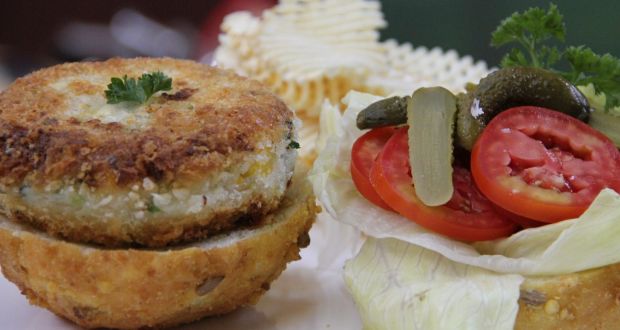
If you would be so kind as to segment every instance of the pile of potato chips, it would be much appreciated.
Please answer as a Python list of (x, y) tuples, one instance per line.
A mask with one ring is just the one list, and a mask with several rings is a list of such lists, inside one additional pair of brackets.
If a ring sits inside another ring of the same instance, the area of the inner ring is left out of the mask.
[(469, 56), (460, 58), (454, 50), (445, 52), (438, 48), (413, 47), (410, 43), (400, 44), (393, 40), (380, 41), (379, 29), (386, 26), (379, 1), (357, 0), (281, 0), (279, 4), (256, 17), (248, 12), (238, 12), (228, 15), (221, 26), (220, 45), (214, 54), (215, 65), (235, 70), (239, 74), (262, 81), (281, 97), (305, 121), (300, 135), (303, 140), (312, 140), (316, 138), (319, 113), (325, 101), (340, 107), (340, 101), (351, 89), (386, 96), (392, 94), (410, 94), (419, 87), (440, 85), (456, 92), (462, 91), (467, 82), (476, 82), (490, 71), (484, 61), (476, 62)]

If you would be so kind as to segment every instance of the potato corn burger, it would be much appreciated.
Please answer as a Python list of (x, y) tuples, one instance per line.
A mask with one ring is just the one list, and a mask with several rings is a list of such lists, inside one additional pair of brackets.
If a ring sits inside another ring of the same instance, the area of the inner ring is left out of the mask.
[(108, 327), (129, 328), (169, 325), (190, 321), (206, 315), (219, 314), (256, 301), (291, 260), (298, 258), (299, 248), (308, 244), (307, 234), (318, 208), (303, 176), (293, 177), (297, 150), (294, 114), (274, 95), (257, 82), (189, 61), (139, 58), (135, 59), (114, 59), (103, 62), (65, 64), (38, 71), (15, 82), (0, 95), (0, 205), (6, 217), (0, 217), (0, 262), (4, 275), (19, 286), (31, 301), (86, 327)]

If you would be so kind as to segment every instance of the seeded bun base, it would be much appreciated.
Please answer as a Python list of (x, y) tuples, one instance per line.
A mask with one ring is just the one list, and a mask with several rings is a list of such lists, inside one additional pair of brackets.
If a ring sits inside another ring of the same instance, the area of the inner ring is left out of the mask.
[(38, 231), (0, 218), (0, 262), (4, 275), (19, 287), (32, 303), (46, 308), (60, 316), (68, 319), (83, 327), (132, 328), (170, 326), (193, 321), (206, 316), (227, 313), (239, 307), (254, 304), (269, 287), (271, 282), (285, 269), (287, 262), (299, 259), (299, 249), (309, 243), (308, 233), (318, 210), (309, 182), (298, 177), (289, 188), (280, 208), (266, 218), (261, 227), (251, 230), (238, 230), (194, 244), (169, 250), (106, 249), (58, 240)]
[(521, 295), (515, 329), (519, 330), (532, 329), (560, 329), (564, 330), (589, 329), (617, 329), (620, 325), (620, 264), (614, 264), (608, 266), (572, 274), (556, 276), (530, 277), (521, 285)]

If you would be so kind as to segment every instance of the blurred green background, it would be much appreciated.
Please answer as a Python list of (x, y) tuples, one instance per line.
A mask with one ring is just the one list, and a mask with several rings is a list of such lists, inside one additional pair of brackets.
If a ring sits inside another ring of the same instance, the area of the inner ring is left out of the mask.
[[(501, 20), (517, 11), (522, 11), (533, 6), (548, 8), (550, 1), (538, 1), (524, 0), (518, 1), (450, 0), (422, 0), (416, 1), (394, 0), (382, 0), (382, 7), (389, 26), (382, 31), (382, 39), (393, 38), (402, 42), (409, 41), (415, 46), (423, 45), (431, 48), (436, 46), (446, 49), (455, 49), (462, 55), (470, 54), (477, 60), (485, 60), (491, 66), (497, 66), (507, 48), (497, 49), (490, 46), (490, 36)], [(618, 17), (620, 16), (620, 2), (613, 0), (584, 1), (574, 0), (560, 0), (554, 2), (564, 16), (567, 32), (566, 45), (587, 45), (598, 53), (610, 53), (615, 56), (620, 56), (620, 25)]]

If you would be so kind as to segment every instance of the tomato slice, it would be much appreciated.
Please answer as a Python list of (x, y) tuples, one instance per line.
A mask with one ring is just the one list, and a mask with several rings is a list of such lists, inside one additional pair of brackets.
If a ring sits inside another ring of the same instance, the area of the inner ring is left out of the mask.
[(393, 127), (376, 128), (360, 136), (354, 143), (352, 147), (350, 168), (353, 181), (359, 192), (368, 200), (374, 204), (388, 210), (392, 210), (381, 198), (375, 191), (369, 180), (370, 171), (376, 157), (380, 152), (387, 141), (397, 129)]
[(474, 179), (479, 188), (489, 200), (512, 213), (535, 220), (549, 223), (576, 217), (582, 214), (601, 190), (606, 186), (620, 192), (620, 154), (611, 141), (602, 134), (579, 120), (559, 112), (539, 107), (524, 106), (510, 109), (498, 114), (486, 127), (474, 146), (471, 158), (471, 168)]
[(508, 236), (516, 230), (517, 226), (512, 222), (502, 217), (496, 213), (492, 205), (478, 190), (474, 184), (469, 171), (461, 167), (455, 167), (453, 172), (454, 194), (451, 200), (447, 204), (436, 207), (428, 207), (417, 198), (412, 182), (408, 151), (407, 127), (399, 129), (386, 144), (376, 160), (371, 170), (370, 181), (377, 192), (389, 206), (405, 217), (426, 228), (455, 239), (466, 241), (473, 241), (488, 240)]

